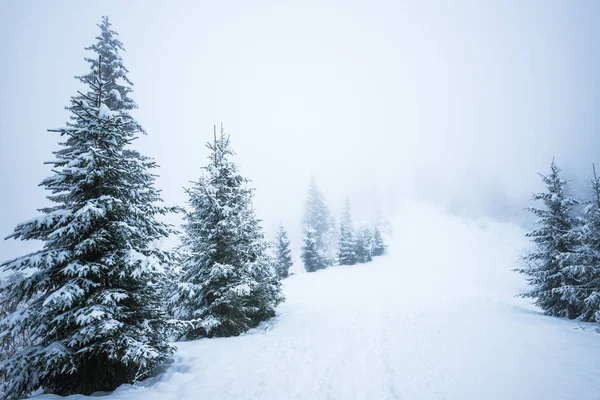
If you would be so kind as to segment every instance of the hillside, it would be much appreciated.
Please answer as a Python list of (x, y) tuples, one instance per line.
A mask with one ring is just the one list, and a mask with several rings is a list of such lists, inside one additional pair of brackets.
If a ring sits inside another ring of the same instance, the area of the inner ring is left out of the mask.
[[(109, 395), (109, 399), (402, 399), (445, 399), (468, 400), (495, 399), (599, 399), (600, 392), (600, 339), (595, 326), (544, 316), (527, 302), (512, 296), (525, 288), (521, 278), (511, 271), (526, 243), (521, 228), (492, 221), (465, 221), (426, 206), (410, 205), (396, 218), (392, 244), (387, 255), (360, 266), (336, 267), (310, 274), (296, 274), (285, 281), (286, 302), (280, 306), (278, 318), (240, 337), (179, 343), (174, 362), (156, 377), (135, 386), (124, 385)], [(38, 400), (59, 398), (55, 396), (39, 396)]]

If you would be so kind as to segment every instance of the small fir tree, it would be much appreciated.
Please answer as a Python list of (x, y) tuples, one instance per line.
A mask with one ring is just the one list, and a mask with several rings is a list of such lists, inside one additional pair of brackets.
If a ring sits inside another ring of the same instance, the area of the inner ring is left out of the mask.
[(365, 226), (358, 228), (355, 243), (355, 252), (358, 263), (364, 263), (372, 261), (372, 234), (369, 228)]
[(356, 245), (354, 238), (353, 224), (352, 224), (349, 201), (347, 199), (345, 205), (340, 224), (339, 249), (338, 259), (340, 265), (352, 265), (357, 262)]
[(293, 264), (291, 254), (290, 243), (287, 232), (282, 224), (278, 230), (275, 242), (275, 259), (277, 275), (282, 279), (289, 277), (289, 270)]
[(316, 235), (314, 229), (310, 228), (305, 228), (301, 256), (304, 265), (307, 272), (314, 272), (322, 268), (325, 263), (324, 256), (319, 250), (317, 244)]
[(530, 208), (528, 210), (538, 217), (537, 228), (528, 233), (527, 237), (531, 238), (536, 247), (534, 251), (524, 257), (526, 267), (516, 270), (525, 275), (532, 289), (520, 296), (535, 299), (535, 303), (548, 315), (576, 318), (580, 315), (581, 307), (577, 294), (572, 288), (578, 284), (571, 267), (574, 266), (576, 253), (579, 247), (579, 234), (577, 230), (580, 224), (578, 220), (573, 214), (573, 209), (579, 202), (567, 195), (567, 182), (560, 177), (560, 169), (553, 160), (551, 164), (551, 173), (546, 176), (539, 174), (547, 188), (547, 192), (534, 194), (533, 199), (543, 203), (544, 209)]
[(375, 256), (380, 256), (384, 254), (386, 249), (386, 245), (384, 241), (383, 236), (380, 229), (376, 226), (374, 229), (373, 238), (373, 242), (372, 255)]
[[(314, 254), (301, 254), (303, 260), (310, 260), (311, 265), (305, 265), (306, 270), (310, 272), (320, 269), (326, 268), (330, 263), (328, 255), (329, 251), (328, 245), (329, 241), (328, 235), (331, 221), (327, 206), (326, 206), (324, 197), (317, 185), (314, 176), (310, 184), (303, 223), (304, 223), (304, 230), (303, 251), (309, 251)], [(313, 244), (308, 242), (314, 241)]]
[(268, 246), (257, 218), (252, 207), (252, 199), (254, 190), (246, 187), (248, 180), (241, 176), (232, 158), (234, 154), (229, 139), (221, 130), (221, 135), (207, 145), (211, 153), (209, 163), (203, 176), (188, 190), (190, 210), (185, 216), (184, 235), (182, 239), (182, 280), (170, 302), (175, 317), (185, 322), (187, 329), (186, 338), (234, 336), (242, 333), (275, 315), (275, 307), (283, 300), (279, 280), (275, 272), (273, 259), (268, 255)]

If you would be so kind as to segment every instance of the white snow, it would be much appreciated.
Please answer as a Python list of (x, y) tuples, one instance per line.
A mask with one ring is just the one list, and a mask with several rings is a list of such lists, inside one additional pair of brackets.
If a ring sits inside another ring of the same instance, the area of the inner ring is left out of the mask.
[[(526, 301), (512, 297), (525, 288), (522, 278), (510, 270), (515, 267), (520, 252), (527, 244), (520, 227), (491, 221), (466, 221), (421, 205), (406, 205), (405, 211), (397, 217), (392, 245), (388, 255), (378, 258), (372, 263), (349, 267), (336, 267), (310, 274), (297, 274), (285, 280), (286, 302), (279, 307), (279, 317), (241, 337), (179, 343), (175, 361), (156, 377), (134, 385), (124, 385), (108, 396), (108, 400), (127, 399), (159, 400), (176, 399), (444, 399), (467, 400), (600, 399), (600, 337), (595, 326), (544, 316)], [(38, 400), (59, 398), (55, 396), (39, 396)]]
[(109, 94), (117, 101), (122, 101), (122, 98), (120, 92), (116, 89), (112, 89)]
[(108, 106), (107, 106), (103, 103), (101, 103), (101, 104), (98, 111), (98, 117), (101, 119), (107, 119), (113, 116), (113, 111), (110, 110)]

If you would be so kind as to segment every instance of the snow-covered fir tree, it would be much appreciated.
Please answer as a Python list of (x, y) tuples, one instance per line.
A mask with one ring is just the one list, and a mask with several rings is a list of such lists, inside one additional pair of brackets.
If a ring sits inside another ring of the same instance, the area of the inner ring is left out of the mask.
[[(89, 71), (82, 75), (74, 77), (84, 84), (93, 81), (98, 69), (104, 81), (104, 92), (106, 92), (104, 103), (115, 117), (124, 117), (142, 134), (146, 133), (140, 123), (131, 115), (130, 111), (137, 109), (138, 105), (131, 97), (134, 85), (128, 76), (129, 71), (125, 65), (121, 53), (125, 51), (124, 45), (118, 38), (119, 34), (113, 29), (108, 16), (102, 16), (102, 22), (97, 25), (100, 29), (100, 34), (95, 38), (96, 42), (84, 49), (92, 54), (84, 59), (89, 65)], [(129, 157), (136, 158), (143, 162), (145, 157), (134, 149), (130, 148), (123, 153)], [(78, 118), (74, 113), (67, 125), (73, 127), (80, 127)], [(72, 98), (76, 101), (86, 101), (84, 94), (79, 93)], [(72, 108), (71, 104), (67, 109)], [(101, 58), (102, 62), (98, 63)]]
[(165, 316), (161, 311), (156, 286), (164, 278), (163, 271), (170, 257), (155, 246), (155, 242), (171, 234), (171, 227), (157, 220), (156, 216), (173, 210), (159, 205), (160, 193), (154, 186), (154, 161), (146, 157), (129, 157), (127, 152), (137, 132), (137, 124), (128, 115), (114, 114), (106, 104), (111, 94), (106, 89), (107, 84), (101, 73), (103, 60), (98, 59), (99, 66), (85, 93), (72, 99), (70, 110), (75, 119), (69, 127), (57, 130), (64, 139), (51, 164), (53, 174), (40, 183), (50, 192), (48, 199), (54, 204), (40, 210), (43, 215), (18, 225), (8, 238), (44, 241), (42, 250), (2, 263), (5, 270), (22, 271), (28, 274), (1, 288), (0, 302), (12, 301), (24, 307), (18, 307), (0, 322), (0, 338), (16, 338), (25, 333), (29, 341), (13, 353), (0, 356), (0, 374), (5, 385), (6, 398), (23, 397), (38, 389), (62, 395), (112, 390), (123, 383), (147, 378), (156, 367), (170, 356), (174, 350), (164, 337)]
[(282, 224), (281, 224), (277, 233), (274, 245), (276, 270), (277, 274), (281, 279), (289, 277), (289, 270), (293, 265), (291, 253), (290, 242), (287, 232)]
[(580, 302), (581, 308), (579, 318), (584, 321), (600, 322), (600, 178), (597, 174), (594, 165), (593, 170), (593, 176), (590, 187), (592, 196), (584, 208), (583, 218), (584, 224), (581, 230), (581, 246), (576, 255), (574, 264), (568, 267), (566, 272), (570, 274), (577, 282), (576, 286), (569, 288), (569, 291), (575, 291)]
[(339, 246), (338, 261), (340, 265), (352, 265), (357, 262), (356, 245), (354, 235), (354, 231), (351, 216), (349, 200), (346, 200), (345, 206), (340, 223)]
[(525, 275), (532, 289), (520, 296), (535, 299), (535, 303), (548, 315), (576, 318), (579, 316), (581, 308), (577, 293), (573, 288), (578, 284), (571, 267), (575, 264), (575, 257), (579, 247), (579, 237), (578, 228), (580, 224), (578, 220), (574, 215), (574, 208), (579, 202), (567, 194), (567, 183), (560, 175), (561, 170), (553, 160), (551, 164), (551, 173), (547, 176), (540, 174), (548, 192), (534, 194), (532, 199), (543, 203), (544, 208), (529, 208), (530, 212), (537, 216), (537, 227), (526, 235), (535, 243), (535, 250), (524, 257), (525, 267), (517, 270)]
[[(316, 179), (313, 177), (310, 184), (303, 223), (304, 225), (304, 235), (302, 252), (301, 257), (305, 264), (305, 269), (310, 272), (325, 268), (329, 265), (329, 250), (328, 245), (329, 241), (330, 217), (328, 209), (323, 195), (316, 183)], [(304, 254), (309, 251), (312, 254)]]
[(355, 245), (355, 249), (356, 259), (358, 263), (364, 263), (372, 261), (372, 234), (370, 228), (363, 226), (358, 228), (356, 232)]
[[(137, 104), (130, 96), (133, 91), (133, 84), (128, 77), (129, 70), (125, 66), (121, 54), (125, 49), (122, 42), (118, 38), (118, 33), (111, 29), (111, 24), (107, 16), (103, 16), (102, 21), (98, 26), (100, 29), (100, 35), (96, 37), (97, 42), (84, 49), (93, 53), (84, 59), (89, 63), (90, 70), (85, 74), (75, 77), (85, 84), (94, 80), (95, 71), (99, 69), (105, 83), (104, 91), (106, 91), (105, 104), (116, 116), (126, 115), (130, 117), (129, 112), (130, 111), (138, 108)], [(131, 123), (135, 125), (139, 132), (144, 132), (141, 126), (137, 121), (130, 119)], [(85, 100), (83, 95), (78, 95), (73, 98), (79, 101)], [(103, 60), (99, 66), (99, 59)], [(76, 116), (73, 122), (77, 122)]]
[(221, 134), (206, 146), (210, 149), (210, 161), (203, 176), (188, 190), (190, 211), (185, 215), (184, 234), (182, 241), (182, 281), (171, 300), (174, 316), (183, 321), (187, 327), (185, 337), (190, 338), (239, 335), (263, 321), (274, 316), (276, 306), (283, 300), (279, 279), (276, 274), (274, 261), (268, 253), (268, 244), (252, 207), (253, 189), (247, 187), (248, 180), (242, 176), (232, 158), (234, 154), (229, 139), (221, 130)]
[(326, 265), (326, 260), (322, 252), (318, 249), (315, 231), (312, 228), (306, 227), (304, 233), (303, 242), (301, 252), (301, 258), (304, 264), (306, 272), (314, 272), (319, 269), (324, 268), (323, 265)]
[(381, 230), (378, 226), (376, 226), (373, 231), (373, 240), (372, 255), (375, 256), (380, 256), (384, 254), (386, 249), (386, 245), (382, 235)]

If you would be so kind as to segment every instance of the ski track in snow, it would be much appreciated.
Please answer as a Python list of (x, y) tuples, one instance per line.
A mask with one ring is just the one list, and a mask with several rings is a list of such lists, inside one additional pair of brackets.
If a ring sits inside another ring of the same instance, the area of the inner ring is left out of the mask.
[[(348, 267), (336, 267), (310, 274), (297, 274), (285, 280), (284, 289), (287, 299), (276, 318), (239, 337), (201, 340), (181, 343), (172, 363), (156, 377), (134, 385), (124, 385), (108, 396), (112, 399), (399, 399), (405, 400), (558, 399), (599, 400), (600, 394), (600, 336), (593, 325), (544, 316), (526, 301), (512, 296), (526, 288), (521, 278), (510, 270), (515, 267), (521, 250), (527, 245), (521, 228), (492, 221), (469, 222), (422, 205), (407, 205), (405, 212), (398, 217), (389, 254), (367, 264)], [(38, 400), (59, 398), (43, 394)]]

